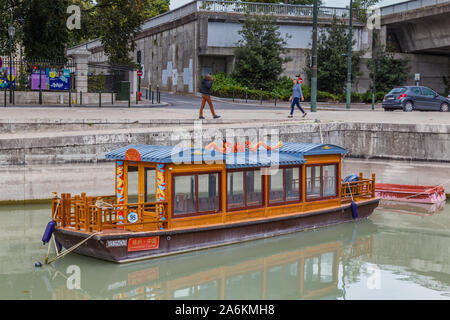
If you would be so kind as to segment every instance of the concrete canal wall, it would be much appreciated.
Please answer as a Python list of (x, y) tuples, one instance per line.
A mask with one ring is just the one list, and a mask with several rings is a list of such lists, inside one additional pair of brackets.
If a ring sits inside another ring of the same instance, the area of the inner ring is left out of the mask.
[[(245, 133), (257, 132), (261, 128), (278, 130), (280, 140), (284, 142), (297, 141), (317, 143), (323, 142), (343, 146), (349, 151), (346, 157), (372, 159), (387, 159), (425, 161), (450, 162), (450, 125), (403, 124), (387, 123), (349, 123), (339, 122), (317, 123), (250, 123), (244, 124), (204, 124), (203, 129), (218, 129), (225, 138), (229, 129), (234, 128), (242, 129)], [(182, 121), (163, 122), (159, 120), (157, 124), (153, 123), (125, 123), (89, 122), (68, 124), (68, 132), (60, 123), (61, 131), (42, 132), (41, 128), (46, 126), (40, 123), (35, 124), (35, 129), (9, 134), (0, 134), (0, 165), (66, 164), (71, 163), (95, 163), (104, 161), (105, 152), (130, 144), (141, 144), (174, 145), (179, 142), (170, 140), (176, 129), (182, 127), (193, 134), (194, 126)], [(5, 132), (8, 124), (3, 124), (0, 128)], [(21, 126), (15, 122), (14, 126)], [(74, 131), (78, 125), (78, 131)]]
[[(110, 124), (103, 122), (84, 124), (71, 123), (69, 127), (71, 131), (64, 131), (64, 124), (59, 124), (59, 130), (42, 131), (39, 124), (25, 132), (20, 130), (20, 124), (9, 134), (0, 134), (0, 171), (4, 186), (0, 196), (0, 201), (18, 201), (38, 199), (48, 199), (53, 191), (76, 193), (85, 192), (94, 196), (114, 193), (114, 163), (104, 161), (105, 153), (119, 147), (131, 144), (177, 144), (171, 138), (176, 128), (183, 127), (193, 132), (193, 125), (188, 126), (186, 122), (176, 121), (165, 123), (159, 121), (158, 125), (147, 123), (120, 123)], [(225, 138), (227, 129), (239, 128), (246, 132), (257, 132), (261, 128), (279, 130), (279, 139), (284, 142), (295, 141), (336, 144), (344, 147), (349, 151), (344, 160), (343, 174), (362, 172), (367, 175), (375, 171), (378, 181), (388, 183), (423, 184), (440, 184), (450, 191), (450, 152), (449, 125), (426, 125), (330, 122), (332, 123), (258, 123), (249, 124), (223, 123), (219, 125), (204, 124), (203, 129), (213, 128), (219, 130)], [(6, 124), (1, 127), (3, 132), (8, 132)]]

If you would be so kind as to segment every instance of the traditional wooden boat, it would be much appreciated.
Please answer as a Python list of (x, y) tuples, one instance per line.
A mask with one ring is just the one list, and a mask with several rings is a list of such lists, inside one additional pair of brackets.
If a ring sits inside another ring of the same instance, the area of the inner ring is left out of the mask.
[(376, 183), (375, 188), (376, 195), (382, 199), (400, 201), (404, 201), (414, 203), (425, 203), (432, 204), (441, 203), (446, 201), (446, 195), (443, 186), (424, 186), (412, 185), (390, 184), (386, 184)]
[(225, 143), (221, 146), (214, 143), (200, 149), (145, 145), (132, 145), (115, 150), (106, 154), (106, 158), (116, 161), (115, 195), (102, 197), (74, 196), (67, 194), (55, 195), (52, 204), (52, 216), (56, 226), (54, 232), (57, 242), (66, 248), (72, 248), (77, 253), (114, 262), (127, 262), (225, 245), (299, 231), (368, 217), (378, 205), (380, 199), (375, 196), (375, 174), (368, 180), (359, 173), (359, 181), (343, 183), (341, 179), (341, 159), (346, 150), (338, 146), (327, 144), (288, 143), (269, 146), (263, 143), (242, 145)]

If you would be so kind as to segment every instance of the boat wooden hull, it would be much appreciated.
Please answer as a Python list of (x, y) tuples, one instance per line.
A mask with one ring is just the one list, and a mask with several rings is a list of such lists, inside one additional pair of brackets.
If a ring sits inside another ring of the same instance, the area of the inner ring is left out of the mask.
[[(215, 225), (166, 231), (140, 232), (105, 233), (93, 236), (83, 244), (74, 250), (76, 253), (113, 262), (123, 263), (210, 248), (264, 238), (351, 221), (353, 220), (350, 204), (346, 204), (335, 208), (320, 210), (314, 212), (294, 214), (249, 221)], [(89, 234), (66, 229), (56, 228), (54, 233), (56, 238), (65, 248), (69, 248), (79, 243), (91, 235)], [(379, 204), (380, 198), (357, 202), (358, 214), (358, 219), (367, 218)]]

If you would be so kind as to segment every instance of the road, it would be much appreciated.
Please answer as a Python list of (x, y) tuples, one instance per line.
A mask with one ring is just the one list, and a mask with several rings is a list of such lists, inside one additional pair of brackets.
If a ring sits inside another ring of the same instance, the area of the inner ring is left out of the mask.
[[(450, 125), (450, 112), (420, 112), (416, 111), (407, 113), (401, 111), (385, 112), (378, 104), (373, 111), (370, 104), (352, 104), (350, 111), (345, 108), (345, 104), (319, 103), (316, 112), (309, 112), (309, 103), (302, 103), (308, 113), (304, 119), (298, 109), (294, 111), (294, 119), (288, 119), (290, 109), (289, 102), (278, 103), (276, 107), (271, 103), (260, 104), (256, 102), (234, 102), (223, 99), (213, 99), (215, 109), (217, 114), (221, 115), (221, 119), (213, 120), (209, 108), (205, 107), (204, 115), (206, 119), (204, 122), (214, 124), (262, 122), (306, 122), (325, 121), (379, 123), (435, 124)], [(78, 123), (123, 123), (136, 122), (151, 125), (156, 122), (160, 124), (182, 122), (191, 122), (198, 119), (198, 114), (201, 101), (200, 97), (161, 93), (161, 100), (165, 105), (154, 106), (143, 103), (136, 107), (129, 108), (124, 105), (120, 106), (115, 104), (113, 109), (104, 105), (100, 108), (92, 106), (57, 107), (51, 106), (16, 106), (0, 107), (0, 123)]]

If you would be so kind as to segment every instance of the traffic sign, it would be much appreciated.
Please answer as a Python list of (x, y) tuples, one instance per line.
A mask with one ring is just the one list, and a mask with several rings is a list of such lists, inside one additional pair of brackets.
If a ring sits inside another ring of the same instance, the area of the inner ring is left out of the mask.
[(140, 77), (144, 76), (143, 75), (143, 71), (142, 70), (138, 70), (137, 72), (137, 76)]
[(303, 84), (303, 78), (300, 77), (298, 80), (300, 84)]

